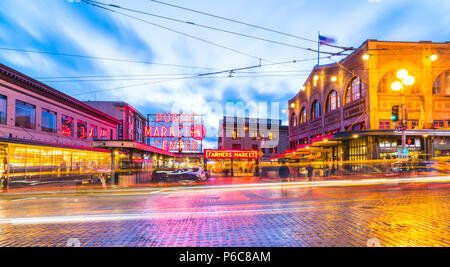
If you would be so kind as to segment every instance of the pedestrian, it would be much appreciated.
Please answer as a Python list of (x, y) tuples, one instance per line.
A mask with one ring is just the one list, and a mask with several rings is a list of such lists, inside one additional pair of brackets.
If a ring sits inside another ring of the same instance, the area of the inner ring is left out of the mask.
[(314, 170), (314, 166), (313, 168), (310, 162), (306, 169), (308, 174), (308, 180), (311, 181), (312, 181), (313, 174)]

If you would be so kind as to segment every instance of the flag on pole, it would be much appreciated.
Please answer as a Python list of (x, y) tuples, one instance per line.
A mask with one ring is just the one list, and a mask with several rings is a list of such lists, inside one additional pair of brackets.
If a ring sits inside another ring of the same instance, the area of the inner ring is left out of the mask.
[(336, 40), (332, 38), (324, 36), (323, 36), (319, 34), (319, 40), (320, 44), (327, 44), (336, 43)]

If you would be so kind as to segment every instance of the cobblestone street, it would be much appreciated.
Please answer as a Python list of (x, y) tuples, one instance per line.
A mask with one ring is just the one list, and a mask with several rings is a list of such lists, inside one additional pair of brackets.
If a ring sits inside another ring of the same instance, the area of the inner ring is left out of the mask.
[(298, 187), (285, 185), (266, 187), (256, 184), (243, 187), (209, 187), (167, 191), (143, 188), (138, 191), (123, 191), (87, 194), (58, 192), (49, 196), (36, 194), (25, 197), (8, 197), (4, 195), (0, 197), (0, 246), (65, 246), (71, 238), (83, 246), (123, 246), (188, 247), (291, 247), (314, 246), (367, 246), (368, 242), (379, 242), (381, 246), (450, 246), (449, 183), (421, 184), (398, 183), (365, 186), (361, 185), (337, 187)]

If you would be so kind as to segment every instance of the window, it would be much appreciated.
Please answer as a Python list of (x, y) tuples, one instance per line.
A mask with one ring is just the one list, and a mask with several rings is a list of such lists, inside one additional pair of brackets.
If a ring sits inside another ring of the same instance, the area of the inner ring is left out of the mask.
[(301, 115), (300, 120), (300, 124), (303, 124), (307, 122), (307, 112), (306, 108), (303, 108), (300, 114)]
[(361, 79), (357, 77), (352, 80), (349, 84), (346, 91), (346, 95), (345, 100), (346, 98), (346, 104), (356, 101), (364, 97), (365, 97), (365, 86)]
[(291, 127), (296, 127), (297, 125), (298, 120), (297, 117), (296, 113), (293, 113), (291, 117), (291, 121), (290, 123)]
[(331, 91), (333, 92), (330, 92), (327, 98), (326, 105), (326, 112), (328, 113), (338, 109), (339, 107), (339, 100), (338, 95), (336, 91)]
[[(378, 85), (378, 93), (381, 94), (400, 94), (401, 92), (402, 91), (397, 92), (393, 91), (391, 87), (394, 82), (401, 81), (397, 76), (397, 71), (393, 71), (384, 75), (382, 79), (380, 81)], [(408, 95), (408, 94), (415, 95), (421, 94), (421, 92), (417, 78), (416, 81), (413, 85), (405, 87), (405, 94)]]
[(73, 137), (74, 135), (74, 122), (73, 118), (66, 116), (63, 115), (62, 117), (62, 121), (61, 134), (65, 136)]
[(233, 150), (241, 150), (241, 145), (239, 144), (233, 144), (232, 147)]
[(90, 139), (97, 139), (98, 137), (98, 130), (97, 126), (91, 125), (90, 124), (89, 133), (88, 135)]
[(16, 101), (16, 107), (15, 112), (16, 110), (15, 126), (20, 127), (28, 129), (35, 129), (36, 106), (17, 100)]
[(415, 129), (418, 128), (420, 123), (418, 122), (420, 121), (415, 120), (413, 121), (411, 121), (411, 129)]
[(320, 117), (321, 116), (321, 112), (320, 103), (317, 99), (316, 101), (314, 101), (312, 106), (311, 113), (311, 119), (315, 119)]
[(433, 95), (443, 95), (450, 96), (450, 70), (439, 75), (434, 82), (433, 87)]
[(42, 131), (52, 133), (56, 133), (57, 131), (57, 113), (46, 109), (42, 109), (42, 123), (41, 125)]
[(81, 139), (87, 139), (87, 123), (82, 121), (77, 121), (77, 137)]
[(2, 95), (0, 95), (0, 124), (7, 124), (7, 97)]
[(381, 119), (379, 128), (382, 129), (390, 129), (390, 121), (388, 120), (382, 120)]
[[(100, 133), (99, 131), (100, 135), (99, 133), (99, 139), (106, 140), (107, 138), (107, 130), (103, 128), (100, 128)], [(112, 135), (111, 133), (111, 137), (112, 139)]]
[(444, 121), (440, 120), (436, 120), (438, 121), (434, 121), (435, 128), (444, 128)]

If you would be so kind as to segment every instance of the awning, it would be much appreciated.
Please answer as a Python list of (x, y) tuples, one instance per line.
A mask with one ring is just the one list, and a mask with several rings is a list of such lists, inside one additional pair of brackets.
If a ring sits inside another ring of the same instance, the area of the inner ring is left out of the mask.
[(140, 152), (156, 154), (171, 157), (179, 157), (179, 156), (171, 152), (164, 150), (151, 146), (133, 141), (108, 141), (104, 140), (106, 141), (94, 141), (91, 143), (91, 147), (95, 148), (110, 149), (108, 150), (119, 149), (129, 149), (137, 151), (135, 152)]

